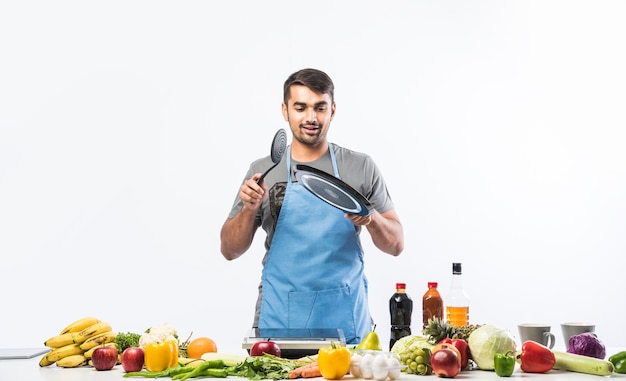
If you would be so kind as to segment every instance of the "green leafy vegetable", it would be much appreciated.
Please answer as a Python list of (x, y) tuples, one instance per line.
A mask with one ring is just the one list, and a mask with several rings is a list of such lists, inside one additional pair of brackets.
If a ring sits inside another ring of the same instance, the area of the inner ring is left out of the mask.
[(139, 347), (139, 341), (141, 335), (134, 333), (128, 332), (126, 333), (118, 333), (114, 341), (119, 354), (120, 354), (126, 349), (130, 347)]
[(232, 367), (229, 374), (240, 377), (248, 378), (250, 380), (260, 380), (267, 379), (278, 380), (287, 379), (290, 372), (299, 366), (297, 361), (285, 359), (265, 353), (263, 356), (249, 356), (241, 363), (235, 367)]

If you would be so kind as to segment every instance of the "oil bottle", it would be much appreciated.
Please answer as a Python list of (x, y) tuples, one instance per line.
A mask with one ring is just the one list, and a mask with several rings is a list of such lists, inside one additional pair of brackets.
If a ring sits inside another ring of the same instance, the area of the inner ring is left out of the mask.
[(456, 327), (460, 327), (469, 324), (469, 305), (470, 299), (463, 287), (462, 268), (462, 263), (453, 263), (452, 270), (452, 281), (450, 291), (445, 297), (446, 309), (446, 319), (449, 324)]

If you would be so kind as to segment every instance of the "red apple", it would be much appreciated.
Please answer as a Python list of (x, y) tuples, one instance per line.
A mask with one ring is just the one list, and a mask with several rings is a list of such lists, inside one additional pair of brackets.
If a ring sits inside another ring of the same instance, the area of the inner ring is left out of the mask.
[(92, 355), (92, 362), (94, 367), (99, 371), (104, 370), (109, 370), (113, 368), (116, 364), (118, 359), (118, 352), (115, 346), (103, 346), (95, 349)]
[(460, 359), (456, 351), (455, 351), (450, 348), (443, 347), (433, 352), (430, 359), (432, 370), (437, 376), (451, 378), (457, 376), (461, 369)]
[(277, 343), (270, 341), (260, 341), (254, 343), (250, 351), (250, 356), (261, 356), (265, 353), (279, 357), (281, 357), (281, 351)]
[(438, 343), (443, 344), (450, 344), (458, 350), (461, 357), (461, 371), (467, 368), (469, 361), (469, 347), (466, 341), (462, 339), (455, 339), (445, 338)]
[(123, 368), (125, 372), (134, 372), (141, 371), (143, 367), (144, 363), (144, 352), (142, 348), (138, 347), (129, 347), (122, 352), (121, 359), (121, 363)]

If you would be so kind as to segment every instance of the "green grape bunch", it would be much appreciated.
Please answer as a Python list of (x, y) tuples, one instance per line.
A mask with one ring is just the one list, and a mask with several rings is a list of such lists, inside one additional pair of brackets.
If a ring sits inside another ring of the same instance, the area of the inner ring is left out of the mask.
[(430, 365), (430, 350), (415, 345), (409, 348), (400, 354), (400, 359), (402, 364), (407, 367), (402, 369), (408, 374), (426, 375), (430, 375), (432, 373), (432, 369)]
[(399, 356), (401, 362), (405, 367), (401, 370), (407, 374), (424, 375), (428, 375), (432, 374), (432, 369), (430, 363), (431, 350), (433, 346), (428, 341), (427, 337), (417, 335), (413, 335), (402, 338), (395, 343), (391, 350)]

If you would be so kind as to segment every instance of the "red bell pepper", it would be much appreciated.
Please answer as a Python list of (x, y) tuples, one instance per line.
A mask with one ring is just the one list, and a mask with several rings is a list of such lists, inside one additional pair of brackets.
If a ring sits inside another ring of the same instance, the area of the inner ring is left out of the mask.
[(520, 363), (520, 367), (524, 372), (533, 373), (545, 373), (551, 370), (555, 364), (556, 360), (554, 353), (547, 347), (534, 341), (524, 341), (521, 348), (521, 352), (518, 356)]
[(468, 365), (469, 357), (469, 347), (467, 342), (463, 339), (459, 339), (443, 338), (439, 343), (449, 344), (453, 346), (458, 349), (461, 355), (461, 370), (466, 369)]

